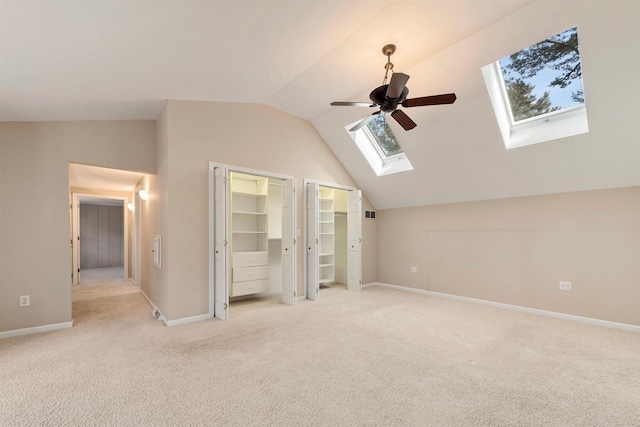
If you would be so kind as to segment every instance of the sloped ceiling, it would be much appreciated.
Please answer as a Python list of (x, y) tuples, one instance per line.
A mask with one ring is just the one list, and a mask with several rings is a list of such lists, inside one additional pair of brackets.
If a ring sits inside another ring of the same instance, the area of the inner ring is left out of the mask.
[(125, 192), (133, 192), (137, 184), (144, 174), (135, 172), (125, 171), (74, 163), (70, 163), (69, 168), (69, 183), (70, 187), (88, 188), (96, 190), (103, 190)]
[[(410, 75), (410, 97), (455, 92), (459, 99), (452, 105), (413, 108), (405, 110), (419, 126), (407, 132), (390, 119), (390, 125), (414, 167), (413, 171), (377, 178), (343, 127), (371, 113), (370, 109), (337, 107), (312, 122), (377, 208), (389, 208), (589, 190), (640, 185), (640, 83), (640, 2), (541, 2), (533, 3), (492, 25), (408, 68), (398, 60), (395, 67)], [(485, 65), (573, 26), (578, 26), (584, 85), (590, 132), (582, 135), (510, 150), (504, 147), (480, 69)], [(368, 100), (368, 92), (362, 92), (352, 100)]]
[[(640, 13), (639, 2), (619, 1), (448, 0), (434, 1), (176, 1), (168, 2), (16, 1), (0, 1), (0, 121), (155, 119), (167, 99), (262, 103), (311, 121), (377, 208), (395, 207), (640, 184), (638, 158), (638, 120)], [(574, 25), (578, 25), (591, 133), (561, 141), (507, 151), (502, 144), (479, 68), (501, 57)], [(392, 59), (397, 69), (412, 75), (408, 85), (413, 97), (455, 91), (459, 98), (455, 105), (411, 109), (410, 114), (419, 127), (407, 133), (391, 124), (415, 168), (412, 172), (376, 178), (344, 130), (344, 126), (368, 114), (366, 109), (329, 107), (333, 100), (366, 100), (370, 90), (381, 83), (385, 58), (379, 49), (390, 41), (399, 47)]]

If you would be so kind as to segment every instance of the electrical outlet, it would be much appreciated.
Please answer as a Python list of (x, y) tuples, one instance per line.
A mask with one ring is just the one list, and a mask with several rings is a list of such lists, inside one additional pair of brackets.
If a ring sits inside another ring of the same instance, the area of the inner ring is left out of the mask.
[(563, 291), (571, 291), (572, 289), (572, 282), (562, 281), (560, 281), (559, 284), (559, 289)]
[(30, 306), (30, 295), (19, 296), (19, 306), (21, 307), (25, 307)]
[(410, 272), (413, 273), (417, 273), (417, 267), (410, 267)]

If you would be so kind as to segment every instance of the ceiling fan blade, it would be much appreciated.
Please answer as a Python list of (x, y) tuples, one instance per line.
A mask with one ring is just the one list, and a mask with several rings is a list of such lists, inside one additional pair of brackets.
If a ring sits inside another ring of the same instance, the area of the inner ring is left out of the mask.
[(424, 106), (435, 105), (450, 104), (454, 103), (457, 98), (454, 92), (449, 94), (446, 94), (407, 99), (401, 103), (403, 107), (409, 107)]
[(403, 111), (399, 110), (396, 110), (391, 113), (392, 117), (407, 131), (412, 129), (416, 127), (417, 125), (413, 120), (406, 115)]
[(386, 93), (386, 98), (395, 100), (399, 98), (403, 91), (410, 76), (402, 73), (393, 73), (389, 84)]
[(333, 102), (329, 105), (334, 106), (348, 106), (367, 107), (374, 107), (377, 105), (370, 102)]
[(380, 114), (380, 111), (375, 111), (372, 115), (368, 116), (363, 119), (350, 129), (349, 128), (349, 132), (354, 132), (362, 128), (363, 127), (373, 119), (376, 115)]

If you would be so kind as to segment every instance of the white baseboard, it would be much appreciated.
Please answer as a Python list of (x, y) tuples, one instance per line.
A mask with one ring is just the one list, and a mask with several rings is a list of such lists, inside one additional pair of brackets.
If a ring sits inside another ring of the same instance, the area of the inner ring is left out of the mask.
[(155, 305), (147, 295), (141, 288), (140, 291), (140, 292), (152, 309), (153, 308), (157, 308)]
[(73, 328), (73, 321), (69, 321), (71, 322), (66, 322), (54, 324), (45, 325), (34, 327), (12, 330), (8, 331), (0, 332), (0, 339), (32, 334), (53, 331), (62, 329)]
[(166, 326), (167, 322), (166, 318), (158, 308), (146, 294), (141, 288), (140, 292), (152, 309), (151, 314), (156, 320), (162, 321)]
[(200, 315), (183, 318), (172, 320), (166, 320), (162, 315), (162, 319), (165, 325), (169, 327), (174, 326), (206, 320), (211, 318), (209, 314)]
[(300, 296), (296, 297), (297, 304), (298, 303), (305, 301), (307, 298), (304, 296)]
[(640, 326), (603, 320), (538, 309), (490, 301), (467, 297), (444, 293), (430, 291), (414, 288), (401, 286), (378, 282), (374, 282), (362, 286), (365, 288), (375, 286), (385, 287), (405, 291), (417, 293), (425, 295), (452, 299), (511, 310), (541, 315), (543, 316), (575, 321), (596, 325), (636, 332), (640, 332)]

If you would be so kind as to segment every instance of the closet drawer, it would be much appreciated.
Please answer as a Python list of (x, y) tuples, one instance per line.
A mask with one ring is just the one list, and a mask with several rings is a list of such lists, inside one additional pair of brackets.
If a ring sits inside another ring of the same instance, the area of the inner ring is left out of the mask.
[(262, 280), (255, 280), (247, 281), (236, 283), (237, 282), (232, 283), (232, 290), (230, 296), (233, 297), (252, 294), (256, 293), (265, 292), (268, 290), (268, 279)]
[(264, 265), (268, 265), (268, 252), (262, 252), (233, 253), (232, 260), (232, 267), (247, 267)]
[(253, 280), (266, 279), (268, 278), (268, 266), (264, 266), (252, 267), (241, 267), (233, 268), (233, 273), (232, 282), (241, 282)]

